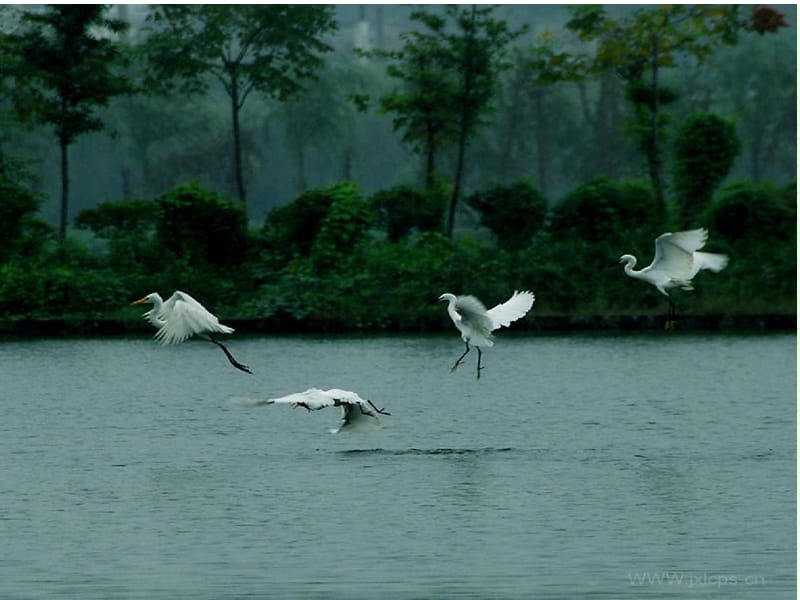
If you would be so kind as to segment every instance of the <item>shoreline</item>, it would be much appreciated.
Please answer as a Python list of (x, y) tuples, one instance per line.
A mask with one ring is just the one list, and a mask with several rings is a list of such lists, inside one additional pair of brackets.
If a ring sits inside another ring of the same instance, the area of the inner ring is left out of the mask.
[[(152, 326), (140, 319), (113, 319), (82, 317), (45, 319), (39, 318), (0, 319), (0, 336), (19, 337), (147, 335), (153, 332)], [(535, 316), (522, 323), (515, 324), (514, 331), (520, 333), (658, 332), (663, 331), (664, 315), (624, 315), (553, 315)], [(344, 328), (341, 324), (305, 321), (292, 321), (264, 318), (223, 319), (221, 319), (242, 334), (268, 335), (273, 334), (425, 334), (446, 332), (451, 329), (449, 322), (444, 322), (439, 326), (397, 329), (379, 328)], [(797, 332), (797, 314), (709, 314), (697, 315), (687, 314), (678, 316), (676, 332), (718, 332), (722, 333), (751, 332)]]

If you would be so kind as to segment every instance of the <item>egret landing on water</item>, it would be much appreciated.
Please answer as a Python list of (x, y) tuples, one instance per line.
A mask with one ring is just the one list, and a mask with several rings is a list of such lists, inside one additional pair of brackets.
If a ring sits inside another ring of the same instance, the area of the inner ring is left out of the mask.
[(481, 347), (493, 347), (492, 332), (502, 326), (509, 326), (511, 322), (515, 321), (526, 315), (531, 308), (535, 299), (534, 293), (527, 291), (520, 292), (515, 291), (511, 298), (505, 302), (487, 310), (481, 301), (473, 296), (459, 296), (449, 293), (441, 294), (439, 301), (448, 300), (448, 313), (456, 327), (461, 333), (462, 339), (465, 343), (465, 352), (457, 359), (450, 371), (453, 371), (460, 365), (472, 346), (476, 347), (478, 353), (477, 370), (477, 378), (480, 378), (482, 352)]
[(213, 343), (221, 348), (232, 365), (238, 369), (248, 373), (252, 373), (249, 367), (240, 363), (235, 359), (224, 345), (213, 337), (213, 333), (222, 333), (229, 334), (233, 332), (233, 328), (220, 324), (217, 317), (212, 314), (186, 292), (176, 291), (167, 301), (163, 301), (159, 293), (152, 293), (131, 303), (133, 306), (151, 302), (154, 307), (143, 315), (151, 324), (158, 328), (155, 338), (163, 345), (180, 343), (193, 335), (197, 335)]
[(327, 407), (341, 407), (343, 411), (343, 417), (341, 426), (332, 432), (375, 430), (382, 428), (378, 415), (390, 415), (390, 413), (374, 405), (370, 400), (361, 398), (356, 392), (338, 389), (323, 390), (315, 388), (311, 388), (306, 391), (272, 399), (255, 400), (251, 399), (235, 399), (234, 402), (242, 406), (250, 407), (265, 406), (275, 404), (289, 404), (296, 408), (301, 406), (309, 411), (320, 410)]
[(620, 263), (625, 263), (624, 271), (628, 276), (645, 281), (656, 287), (659, 292), (666, 296), (669, 302), (669, 308), (665, 323), (665, 329), (669, 331), (674, 330), (676, 313), (675, 304), (667, 291), (676, 287), (689, 291), (694, 290), (690, 282), (700, 270), (722, 271), (728, 263), (728, 255), (718, 254), (697, 251), (704, 246), (708, 237), (707, 229), (701, 228), (693, 230), (662, 234), (655, 241), (655, 257), (650, 265), (638, 271), (632, 270), (638, 260), (628, 253), (620, 257)]

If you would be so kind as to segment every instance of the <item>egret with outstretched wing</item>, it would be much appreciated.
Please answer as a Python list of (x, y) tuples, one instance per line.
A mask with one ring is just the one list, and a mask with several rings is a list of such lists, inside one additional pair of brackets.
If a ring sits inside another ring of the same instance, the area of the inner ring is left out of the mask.
[(250, 368), (240, 363), (232, 356), (227, 347), (213, 337), (214, 333), (231, 334), (235, 329), (219, 323), (219, 319), (187, 293), (180, 291), (175, 291), (171, 297), (165, 302), (158, 293), (152, 293), (130, 304), (135, 305), (150, 303), (154, 306), (142, 316), (158, 329), (155, 337), (162, 345), (179, 344), (195, 334), (213, 343), (222, 349), (231, 364), (238, 369), (252, 374)]
[(445, 293), (438, 297), (440, 301), (448, 300), (447, 311), (454, 324), (461, 333), (462, 339), (465, 343), (465, 351), (452, 366), (451, 371), (455, 370), (462, 362), (473, 345), (478, 351), (477, 378), (480, 378), (482, 352), (481, 347), (493, 347), (492, 332), (500, 327), (508, 327), (512, 322), (524, 317), (534, 304), (535, 296), (531, 291), (515, 292), (508, 300), (488, 310), (479, 299), (471, 295), (457, 296), (451, 293)]
[(727, 255), (698, 251), (707, 243), (708, 231), (703, 228), (699, 229), (661, 234), (655, 241), (655, 254), (652, 263), (638, 271), (634, 271), (637, 261), (635, 256), (628, 254), (620, 256), (620, 263), (625, 263), (624, 272), (632, 278), (639, 279), (651, 284), (669, 300), (669, 310), (665, 324), (666, 329), (674, 329), (675, 305), (668, 291), (675, 288), (690, 291), (694, 289), (691, 283), (693, 278), (702, 270), (718, 272), (725, 268), (729, 260)]
[(294, 407), (302, 407), (310, 411), (320, 410), (327, 407), (341, 407), (343, 412), (342, 425), (331, 433), (350, 431), (376, 430), (381, 428), (381, 423), (377, 415), (391, 415), (387, 411), (379, 408), (369, 400), (362, 398), (355, 392), (338, 389), (323, 390), (316, 388), (311, 388), (303, 392), (295, 393), (283, 397), (268, 399), (234, 399), (236, 403), (242, 406), (251, 407), (266, 406), (274, 404), (288, 404)]

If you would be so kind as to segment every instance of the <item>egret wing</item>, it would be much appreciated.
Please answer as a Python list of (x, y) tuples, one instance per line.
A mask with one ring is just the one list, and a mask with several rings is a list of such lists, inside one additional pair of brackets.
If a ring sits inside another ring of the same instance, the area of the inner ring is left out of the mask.
[(212, 314), (196, 300), (184, 292), (176, 291), (165, 303), (160, 316), (164, 319), (165, 323), (156, 334), (156, 338), (163, 344), (170, 344), (182, 342), (193, 335), (206, 332), (232, 333), (233, 329), (227, 326), (220, 324), (218, 318)]
[(337, 430), (331, 431), (335, 433), (349, 431), (372, 431), (380, 429), (382, 426), (378, 417), (366, 403), (342, 403), (343, 414), (342, 423)]
[(687, 252), (693, 253), (701, 249), (706, 243), (708, 236), (708, 231), (704, 228), (699, 228), (694, 230), (690, 230), (672, 233), (669, 238), (669, 242), (681, 248)]
[(694, 250), (690, 250), (694, 244), (688, 242), (689, 237), (682, 235), (690, 232), (680, 232), (676, 233), (664, 233), (655, 240), (655, 254), (653, 262), (646, 268), (652, 271), (660, 271), (666, 274), (669, 278), (689, 281), (693, 275), (693, 256)]
[(467, 325), (483, 335), (488, 336), (491, 332), (493, 328), (493, 321), (489, 316), (486, 308), (480, 300), (474, 296), (467, 295), (465, 296), (457, 296), (454, 308), (462, 318), (462, 324)]
[(512, 322), (526, 315), (531, 308), (535, 299), (534, 293), (527, 291), (521, 292), (515, 291), (511, 298), (505, 302), (497, 305), (487, 312), (492, 322), (492, 330), (496, 329), (502, 326), (508, 327)]
[(693, 271), (693, 275), (702, 270), (706, 269), (714, 272), (718, 272), (724, 269), (727, 265), (729, 261), (729, 257), (725, 254), (721, 254), (701, 252), (694, 252)]

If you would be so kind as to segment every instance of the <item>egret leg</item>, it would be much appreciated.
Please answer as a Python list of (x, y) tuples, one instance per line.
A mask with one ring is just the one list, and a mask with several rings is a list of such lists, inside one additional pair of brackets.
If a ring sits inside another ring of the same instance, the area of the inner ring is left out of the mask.
[(480, 372), (483, 368), (481, 365), (482, 351), (481, 353), (480, 347), (477, 347), (478, 356), (477, 367), (477, 379), (480, 379)]
[(674, 301), (668, 298), (669, 306), (667, 316), (664, 327), (666, 331), (674, 331), (677, 322), (676, 319), (676, 307)]
[(465, 347), (466, 347), (464, 352), (457, 360), (451, 368), (451, 372), (455, 370), (461, 363), (470, 350), (469, 342), (465, 342)]
[(242, 371), (252, 374), (252, 372), (249, 367), (239, 362), (234, 358), (225, 345), (213, 338), (210, 334), (205, 337), (211, 342), (221, 348), (231, 364), (236, 368)]
[[(381, 409), (376, 406), (371, 400), (367, 400), (367, 401), (372, 408), (378, 413), (384, 415), (391, 416), (391, 413), (390, 413), (384, 409)], [(363, 413), (363, 409), (362, 411), (363, 415), (368, 413)], [(360, 404), (358, 408), (361, 408)]]

